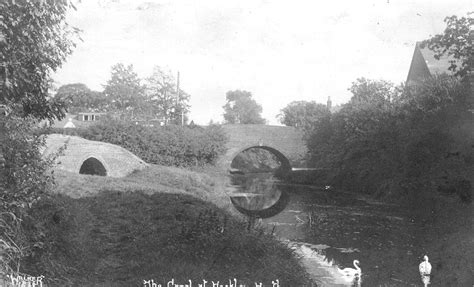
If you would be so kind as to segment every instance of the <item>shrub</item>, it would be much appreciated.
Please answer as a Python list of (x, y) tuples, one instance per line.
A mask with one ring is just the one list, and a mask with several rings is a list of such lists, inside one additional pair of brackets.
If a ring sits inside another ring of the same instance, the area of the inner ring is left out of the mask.
[(52, 183), (53, 175), (49, 169), (55, 156), (48, 158), (42, 158), (41, 149), (44, 145), (44, 140), (42, 136), (33, 134), (34, 120), (30, 118), (21, 118), (12, 113), (2, 117), (2, 127), (4, 131), (0, 148), (0, 156), (2, 160), (0, 168), (0, 271), (17, 271), (20, 258), (29, 252), (29, 243), (25, 242), (19, 222), (23, 219), (31, 206), (44, 195)]
[[(384, 192), (393, 194), (398, 187), (398, 195), (406, 196), (406, 191), (415, 191), (411, 186), (416, 186), (427, 191), (433, 190), (432, 182), (437, 183), (441, 175), (446, 174), (451, 178), (461, 170), (466, 170), (466, 164), (473, 154), (466, 146), (470, 147), (469, 141), (460, 139), (459, 126), (467, 109), (465, 89), (455, 77), (439, 76), (427, 80), (416, 86), (395, 88), (386, 83), (360, 79), (350, 88), (354, 95), (350, 102), (343, 106), (340, 111), (331, 115), (328, 121), (320, 121), (306, 138), (314, 166), (329, 168), (332, 184), (358, 192), (375, 193), (382, 197)], [(470, 183), (464, 178), (456, 185), (457, 193), (463, 201), (470, 202)], [(459, 154), (459, 159), (449, 158), (449, 154)]]
[(118, 121), (107, 119), (80, 131), (80, 136), (92, 140), (107, 142), (118, 145), (130, 151), (149, 163), (171, 166), (181, 166), (183, 167), (213, 164), (219, 155), (225, 151), (225, 146), (227, 139), (223, 130), (218, 126), (213, 125), (206, 127), (187, 127), (171, 125), (156, 127), (137, 125), (131, 122), (122, 121)]

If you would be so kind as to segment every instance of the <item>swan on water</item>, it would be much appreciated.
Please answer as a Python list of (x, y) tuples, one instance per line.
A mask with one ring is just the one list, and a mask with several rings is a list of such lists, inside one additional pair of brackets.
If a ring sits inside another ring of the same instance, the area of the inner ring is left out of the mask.
[(428, 256), (426, 255), (424, 255), (423, 259), (425, 260), (419, 264), (419, 271), (422, 276), (430, 275), (431, 273), (432, 266), (431, 265), (428, 261)]
[(355, 265), (355, 269), (353, 268), (349, 268), (339, 269), (338, 267), (338, 270), (341, 274), (345, 276), (350, 277), (360, 276), (361, 274), (361, 270), (359, 266), (358, 265), (360, 264), (358, 260), (354, 260), (353, 263), (354, 267)]

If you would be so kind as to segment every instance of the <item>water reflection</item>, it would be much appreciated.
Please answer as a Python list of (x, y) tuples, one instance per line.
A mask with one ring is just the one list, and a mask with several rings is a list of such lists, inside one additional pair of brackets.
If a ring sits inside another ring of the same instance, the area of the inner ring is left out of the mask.
[[(311, 275), (320, 286), (395, 286), (419, 286), (421, 280), (418, 270), (419, 258), (415, 257), (416, 250), (411, 236), (414, 226), (407, 215), (407, 211), (393, 205), (376, 203), (354, 194), (346, 193), (329, 188), (285, 183), (278, 180), (270, 174), (232, 175), (231, 198), (235, 207), (244, 214), (261, 216), (264, 228), (281, 240), (286, 242), (302, 257), (302, 261)], [(338, 268), (352, 267), (352, 263), (356, 258), (361, 262), (362, 274), (361, 278), (352, 282), (346, 282), (338, 272)], [(427, 284), (426, 278), (422, 278), (424, 284)], [(312, 250), (305, 249), (300, 246), (306, 246)]]
[(272, 173), (253, 173), (255, 174), (241, 175), (232, 175), (232, 185), (233, 189), (230, 195), (231, 201), (236, 209), (240, 212), (246, 215), (257, 218), (267, 218), (272, 217), (283, 211), (286, 207), (289, 201), (289, 195), (285, 188), (278, 185), (279, 180), (274, 177)]

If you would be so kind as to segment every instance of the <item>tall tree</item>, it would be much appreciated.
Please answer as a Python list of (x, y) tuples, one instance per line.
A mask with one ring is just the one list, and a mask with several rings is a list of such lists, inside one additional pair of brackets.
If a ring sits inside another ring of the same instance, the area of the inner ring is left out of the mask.
[(446, 55), (452, 56), (455, 60), (451, 61), (449, 69), (455, 73), (455, 75), (463, 76), (474, 69), (474, 49), (473, 45), (474, 37), (474, 20), (471, 16), (474, 12), (469, 12), (466, 17), (461, 17), (459, 18), (455, 15), (445, 18), (446, 27), (443, 34), (439, 34), (429, 39), (422, 42), (422, 47), (426, 46), (435, 52), (435, 58), (439, 59), (441, 56)]
[(163, 118), (167, 124), (168, 123), (181, 124), (181, 115), (185, 116), (184, 121), (187, 122), (187, 116), (190, 107), (189, 102), (190, 97), (185, 91), (180, 88), (178, 97), (176, 80), (171, 73), (163, 71), (159, 66), (154, 67), (152, 75), (147, 79), (146, 90), (146, 104), (147, 114), (153, 117)]
[(75, 8), (69, 0), (47, 1), (24, 0), (22, 1), (6, 0), (0, 2), (0, 104), (19, 111), (25, 116), (31, 115), (40, 119), (47, 119), (60, 118), (64, 116), (63, 106), (49, 98), (48, 91), (51, 80), (51, 74), (59, 68), (67, 56), (71, 53), (74, 46), (74, 42), (78, 37), (79, 30), (70, 26), (65, 22), (66, 12), (70, 7)]
[(313, 101), (310, 102), (306, 101), (293, 101), (280, 111), (282, 112), (278, 116), (280, 122), (287, 126), (292, 126), (306, 130), (310, 129), (317, 121), (330, 115), (330, 111), (326, 105), (320, 104)]
[(355, 104), (358, 103), (369, 103), (372, 105), (383, 105), (391, 102), (394, 96), (394, 88), (393, 84), (387, 81), (383, 80), (372, 80), (364, 78), (359, 78), (351, 84), (353, 85), (348, 89), (353, 95), (350, 101)]
[(110, 98), (111, 101), (115, 110), (123, 115), (131, 116), (135, 112), (143, 105), (144, 97), (144, 87), (140, 84), (140, 79), (137, 74), (133, 69), (133, 65), (124, 66), (121, 62), (111, 67), (111, 78), (108, 80), (104, 90), (105, 95)]
[(111, 103), (110, 104), (109, 98), (100, 92), (90, 90), (85, 84), (79, 83), (74, 83), (61, 86), (58, 90), (55, 96), (55, 99), (64, 103), (66, 106), (68, 112), (77, 113), (77, 112), (86, 111), (103, 112), (107, 111)]
[(0, 274), (15, 274), (19, 269), (19, 260), (33, 246), (23, 246), (24, 238), (21, 234), (20, 223), (16, 218), (24, 216), (27, 208), (42, 196), (51, 182), (48, 172), (51, 162), (45, 161), (41, 153), (44, 142), (39, 136), (32, 135), (33, 119), (51, 119), (64, 117), (64, 107), (49, 97), (48, 91), (51, 83), (51, 74), (59, 68), (66, 57), (70, 54), (79, 31), (69, 26), (65, 21), (67, 10), (74, 7), (69, 0), (46, 1), (28, 0), (17, 1), (11, 0), (0, 1), (0, 167), (0, 219), (2, 223), (0, 229)]
[(233, 124), (263, 124), (267, 121), (261, 117), (262, 107), (252, 98), (252, 94), (247, 91), (236, 90), (234, 91), (227, 91), (226, 96), (227, 103), (223, 106), (224, 110), (224, 118), (225, 122)]

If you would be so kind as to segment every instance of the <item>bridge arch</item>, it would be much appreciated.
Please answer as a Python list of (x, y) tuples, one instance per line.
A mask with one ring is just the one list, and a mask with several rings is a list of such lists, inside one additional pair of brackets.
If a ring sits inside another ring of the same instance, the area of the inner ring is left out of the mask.
[(304, 165), (307, 150), (306, 145), (303, 139), (303, 132), (293, 127), (283, 126), (262, 125), (252, 124), (226, 124), (221, 126), (228, 137), (228, 142), (226, 145), (227, 151), (217, 159), (216, 165), (222, 169), (228, 171), (231, 167), (232, 162), (238, 154), (245, 150), (253, 147), (265, 149), (277, 156), (280, 160), (284, 168), (300, 167)]
[(99, 156), (95, 155), (95, 156), (91, 155), (90, 156), (86, 156), (84, 160), (79, 161), (80, 164), (78, 172), (80, 174), (92, 175), (107, 176), (108, 167), (106, 167), (107, 165), (105, 161)]
[(59, 152), (55, 162), (55, 169), (63, 170), (74, 173), (99, 175), (111, 177), (124, 177), (136, 170), (140, 170), (147, 167), (148, 165), (132, 153), (121, 147), (108, 143), (88, 140), (74, 136), (67, 136), (56, 134), (51, 134), (46, 137), (46, 147), (43, 151), (43, 156), (47, 157), (53, 155)]
[(232, 153), (229, 157), (228, 166), (225, 166), (226, 170), (230, 170), (231, 168), (232, 163), (237, 156), (241, 153), (253, 148), (256, 148), (266, 150), (275, 155), (278, 160), (279, 160), (281, 165), (280, 170), (284, 172), (286, 172), (290, 171), (292, 167), (290, 161), (287, 156), (285, 156), (282, 152), (275, 148), (267, 145), (263, 145), (257, 144), (259, 145), (251, 145), (241, 148), (235, 152)]

